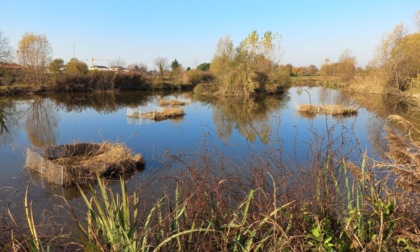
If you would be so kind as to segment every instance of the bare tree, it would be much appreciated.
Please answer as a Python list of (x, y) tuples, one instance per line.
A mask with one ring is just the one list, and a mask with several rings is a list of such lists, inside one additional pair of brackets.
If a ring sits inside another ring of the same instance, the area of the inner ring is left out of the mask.
[(393, 31), (390, 32), (385, 35), (377, 49), (376, 54), (371, 64), (376, 67), (380, 67), (387, 63), (391, 57), (391, 53), (397, 45), (407, 34), (407, 29), (403, 24), (399, 24), (394, 27)]
[(127, 66), (127, 69), (133, 72), (141, 72), (146, 73), (147, 71), (147, 66), (145, 64), (141, 63), (137, 64), (138, 63), (132, 63)]
[(168, 62), (167, 58), (161, 57), (157, 57), (154, 61), (154, 65), (158, 68), (160, 73), (161, 79), (163, 79), (163, 77), (164, 71), (168, 69)]
[(39, 85), (45, 80), (45, 74), (51, 59), (52, 50), (47, 38), (46, 35), (41, 34), (39, 35), (32, 33), (26, 33), (19, 42), (18, 51), (18, 59), (19, 63), (25, 67), (25, 73), (24, 80), (29, 83)]
[(136, 66), (138, 66), (140, 72), (147, 73), (148, 69), (147, 65), (143, 63), (140, 63)]
[(345, 49), (339, 58), (338, 65), (337, 64), (338, 71), (341, 76), (342, 80), (347, 81), (352, 80), (356, 72), (356, 59), (353, 55), (352, 51), (348, 49)]
[(419, 9), (416, 13), (414, 18), (416, 27), (417, 27), (417, 30), (420, 34), (420, 11)]
[(115, 58), (117, 59), (110, 60), (109, 65), (110, 68), (119, 67), (125, 67), (126, 64), (124, 59), (120, 58)]
[(11, 54), (12, 56), (11, 49), (11, 48), (9, 44), (9, 40), (5, 37), (1, 31), (0, 32), (0, 63), (3, 62), (7, 62), (11, 60)]

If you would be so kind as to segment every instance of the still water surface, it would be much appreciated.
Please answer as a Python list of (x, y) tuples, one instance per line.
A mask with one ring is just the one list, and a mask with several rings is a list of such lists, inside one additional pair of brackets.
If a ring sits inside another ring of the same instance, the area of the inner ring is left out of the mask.
[[(386, 144), (384, 138), (386, 126), (396, 127), (385, 120), (389, 114), (400, 114), (417, 125), (420, 118), (418, 111), (410, 102), (396, 101), (388, 97), (374, 96), (356, 96), (350, 97), (338, 91), (322, 88), (291, 88), (283, 95), (251, 99), (221, 98), (199, 98), (190, 93), (152, 94), (137, 93), (61, 94), (0, 99), (0, 204), (6, 205), (14, 201), (22, 201), (22, 194), (28, 181), (32, 184), (31, 199), (42, 204), (49, 204), (60, 191), (45, 185), (41, 181), (30, 177), (24, 166), (26, 148), (78, 142), (123, 142), (136, 153), (141, 153), (146, 161), (145, 170), (131, 178), (150, 176), (161, 168), (165, 153), (182, 155), (185, 160), (192, 161), (203, 148), (215, 148), (229, 158), (238, 162), (246, 162), (250, 152), (264, 153), (268, 148), (282, 148), (283, 159), (292, 167), (304, 166), (308, 161), (308, 151), (314, 136), (322, 136), (331, 131), (352, 159), (358, 159), (364, 151), (374, 158), (379, 159)], [(144, 112), (162, 110), (157, 101), (162, 99), (170, 100), (174, 99), (186, 101), (187, 105), (183, 107), (186, 114), (183, 118), (156, 122), (145, 119), (134, 119), (126, 116), (136, 111)], [(308, 117), (297, 112), (296, 106), (303, 103), (322, 104), (341, 104), (358, 108), (358, 115), (353, 117), (336, 117), (321, 115)]]

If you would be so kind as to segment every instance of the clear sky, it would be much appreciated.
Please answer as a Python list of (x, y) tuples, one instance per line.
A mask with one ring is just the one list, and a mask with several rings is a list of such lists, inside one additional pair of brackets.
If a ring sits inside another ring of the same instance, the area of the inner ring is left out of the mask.
[[(17, 48), (18, 42), (25, 32), (46, 34), (53, 49), (53, 58), (61, 58), (67, 61), (74, 55), (90, 65), (92, 57), (99, 59), (124, 59), (126, 64), (135, 63), (143, 63), (154, 70), (153, 61), (156, 57), (166, 57), (170, 63), (176, 58), (184, 67), (194, 67), (203, 62), (210, 62), (219, 38), (229, 34), (236, 45), (255, 29), (261, 34), (268, 30), (279, 33), (282, 37), (282, 64), (290, 63), (295, 66), (304, 66), (312, 64), (320, 66), (327, 57), (334, 62), (346, 48), (352, 50), (360, 66), (364, 66), (371, 58), (384, 33), (391, 31), (396, 24), (404, 23), (413, 28), (413, 18), (416, 11), (420, 9), (420, 0), (381, 0), (287, 1), (235, 1), (231, 0), (187, 1), (178, 0), (140, 1), (116, 0), (112, 1), (74, 0), (68, 1), (46, 0), (0, 0), (0, 29), (9, 40), (12, 47)], [(108, 60), (94, 62), (97, 64), (108, 65)]]

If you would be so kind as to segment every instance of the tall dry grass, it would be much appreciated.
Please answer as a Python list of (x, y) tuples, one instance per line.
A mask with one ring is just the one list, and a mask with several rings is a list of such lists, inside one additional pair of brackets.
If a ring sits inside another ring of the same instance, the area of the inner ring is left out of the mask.
[(183, 106), (187, 104), (187, 102), (178, 100), (159, 100), (159, 105), (162, 106)]
[(343, 106), (334, 104), (328, 105), (316, 105), (306, 104), (302, 104), (297, 106), (299, 107), (297, 108), (300, 113), (309, 114), (316, 114), (321, 113), (319, 114), (336, 115), (345, 115), (343, 116), (350, 115), (357, 115), (357, 108)]

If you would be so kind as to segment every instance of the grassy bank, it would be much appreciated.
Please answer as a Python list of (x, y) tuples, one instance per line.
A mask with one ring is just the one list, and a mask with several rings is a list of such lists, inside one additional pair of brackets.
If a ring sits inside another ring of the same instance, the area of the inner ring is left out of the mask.
[(139, 73), (131, 74), (108, 72), (102, 72), (94, 71), (87, 74), (64, 74), (50, 75), (45, 83), (41, 85), (20, 84), (16, 83), (0, 86), (0, 96), (6, 96), (23, 94), (44, 93), (66, 93), (85, 92), (108, 91), (128, 91), (151, 90), (192, 90), (196, 84), (195, 81), (190, 83), (190, 79), (180, 80), (172, 78), (167, 78), (161, 79), (157, 77)]
[(370, 94), (393, 95), (401, 97), (407, 97), (420, 98), (420, 78), (414, 79), (404, 90), (400, 90), (386, 83), (381, 75), (377, 74), (364, 73), (354, 76), (354, 78), (348, 81), (343, 81), (340, 76), (322, 76), (318, 75), (314, 76), (295, 76), (291, 77), (293, 87), (299, 87), (305, 86), (312, 87), (319, 86), (334, 89), (339, 89), (346, 92), (356, 94)]
[(42, 92), (42, 89), (34, 87), (29, 85), (21, 84), (14, 84), (12, 85), (4, 86), (0, 86), (0, 96), (11, 96), (15, 95), (28, 94), (33, 93)]
[(291, 76), (292, 86), (296, 87), (307, 86), (311, 87), (316, 86), (328, 87), (329, 88), (336, 89), (344, 86), (346, 84), (342, 81), (340, 76), (326, 76), (315, 75), (311, 76)]
[[(339, 149), (331, 149), (335, 141), (343, 141), (332, 133), (325, 136), (314, 136), (309, 153), (311, 162), (305, 168), (289, 167), (281, 158), (281, 149), (273, 149), (261, 155), (251, 155), (246, 163), (234, 163), (224, 156), (221, 150), (204, 148), (200, 154), (201, 159), (193, 163), (184, 162), (182, 155), (168, 155), (161, 174), (150, 181), (143, 181), (134, 191), (128, 192), (123, 181), (119, 190), (107, 186), (107, 182), (101, 181), (96, 189), (92, 188), (90, 193), (81, 192), (86, 209), (83, 213), (67, 204), (68, 214), (78, 226), (77, 236), (64, 235), (58, 228), (52, 234), (45, 231), (31, 213), (31, 203), (25, 200), (27, 226), (17, 225), (3, 220), (1, 229), (7, 230), (2, 237), (2, 249), (9, 251), (42, 251), (49, 247), (65, 250), (84, 249), (88, 251), (312, 251), (415, 251), (420, 249), (420, 191), (418, 184), (420, 178), (418, 148), (409, 140), (390, 132), (388, 137), (389, 149), (388, 158), (379, 164), (362, 155), (358, 162), (350, 162)], [(181, 172), (173, 176), (167, 176), (174, 163), (185, 165)], [(159, 195), (151, 193), (148, 185), (159, 182), (162, 186)]]

